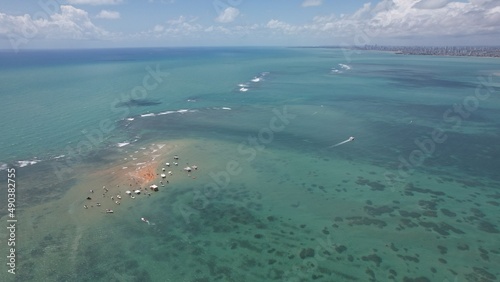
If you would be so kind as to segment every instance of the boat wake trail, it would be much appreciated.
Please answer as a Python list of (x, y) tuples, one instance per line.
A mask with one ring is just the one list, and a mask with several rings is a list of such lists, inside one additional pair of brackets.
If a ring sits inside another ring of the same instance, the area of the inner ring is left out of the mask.
[(155, 223), (151, 222), (145, 218), (141, 218), (141, 220), (149, 225), (157, 225)]
[(348, 139), (336, 144), (329, 147), (330, 148), (336, 147), (352, 141), (354, 140), (354, 137), (350, 136), (352, 137), (349, 137)]

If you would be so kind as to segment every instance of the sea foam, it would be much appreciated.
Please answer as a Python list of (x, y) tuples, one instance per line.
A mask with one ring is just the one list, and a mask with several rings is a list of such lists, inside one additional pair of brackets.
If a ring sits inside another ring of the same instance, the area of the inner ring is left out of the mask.
[(351, 69), (351, 66), (344, 64), (338, 64), (342, 69), (349, 70)]
[(156, 115), (165, 115), (174, 113), (177, 111), (164, 111), (166, 112), (161, 112)]
[(42, 161), (41, 160), (35, 159), (33, 160), (25, 160), (17, 161), (19, 167), (25, 167), (29, 165), (33, 165), (38, 163)]

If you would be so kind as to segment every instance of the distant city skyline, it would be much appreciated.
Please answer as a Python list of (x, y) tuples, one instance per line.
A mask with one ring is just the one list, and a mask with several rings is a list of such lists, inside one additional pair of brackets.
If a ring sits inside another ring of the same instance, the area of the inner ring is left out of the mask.
[(193, 0), (189, 1), (171, 0), (40, 0), (36, 1), (3, 1), (0, 5), (0, 49), (74, 48), (151, 47), (192, 46), (314, 46), (325, 45), (348, 46), (380, 45), (475, 46), (500, 45), (500, 0), (383, 0), (373, 1), (359, 0), (343, 1), (321, 0), (273, 0), (265, 1), (253, 0)]

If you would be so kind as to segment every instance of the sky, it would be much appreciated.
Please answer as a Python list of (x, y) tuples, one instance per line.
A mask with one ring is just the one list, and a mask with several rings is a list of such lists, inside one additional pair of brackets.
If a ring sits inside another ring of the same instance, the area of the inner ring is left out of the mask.
[(1, 0), (0, 5), (0, 49), (77, 48), (202, 46), (318, 46), (322, 45), (357, 46), (376, 44), (383, 45), (500, 45), (500, 0), (379, 0), (375, 1), (361, 0), (37, 0), (29, 1)]

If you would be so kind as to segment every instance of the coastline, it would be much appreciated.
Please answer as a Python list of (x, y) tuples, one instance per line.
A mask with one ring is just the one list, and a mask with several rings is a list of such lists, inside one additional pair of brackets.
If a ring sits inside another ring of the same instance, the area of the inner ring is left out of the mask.
[(500, 46), (483, 46), (485, 47), (477, 46), (478, 47), (470, 46), (456, 46), (450, 47), (442, 46), (390, 46), (368, 45), (359, 46), (355, 45), (351, 46), (303, 46), (289, 47), (292, 48), (300, 48), (309, 49), (313, 48), (322, 49), (344, 49), (366, 51), (376, 51), (380, 52), (407, 55), (436, 56), (454, 57), (457, 58), (461, 57), (496, 58), (500, 58)]

